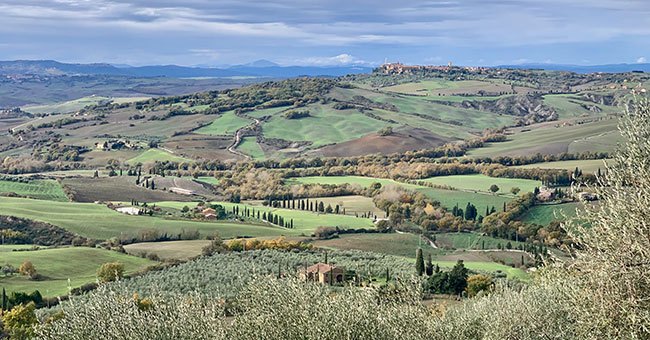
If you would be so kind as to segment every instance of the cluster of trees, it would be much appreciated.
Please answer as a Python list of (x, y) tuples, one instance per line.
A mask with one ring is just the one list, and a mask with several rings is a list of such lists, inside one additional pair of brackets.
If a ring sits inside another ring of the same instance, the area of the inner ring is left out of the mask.
[(58, 143), (53, 143), (39, 147), (33, 149), (32, 156), (36, 159), (45, 162), (59, 161), (72, 162), (76, 162), (81, 160), (80, 154), (90, 151), (87, 147), (74, 146)]
[(40, 222), (27, 219), (10, 216), (0, 216), (0, 225), (2, 226), (0, 230), (0, 244), (31, 244), (48, 246), (67, 245), (89, 245), (94, 244), (94, 241), (81, 237), (62, 228), (44, 222)]
[(508, 203), (503, 211), (494, 213), (482, 219), (481, 230), (491, 236), (517, 241), (536, 241), (549, 246), (557, 246), (571, 242), (566, 233), (557, 222), (544, 226), (522, 222), (518, 220), (527, 210), (534, 206), (536, 201), (536, 197), (534, 193), (525, 193), (518, 198)]
[(281, 215), (275, 214), (270, 211), (266, 212), (266, 211), (255, 210), (254, 208), (250, 208), (246, 206), (241, 210), (238, 205), (234, 205), (232, 209), (232, 215), (239, 216), (249, 218), (253, 218), (273, 224), (286, 228), (293, 229), (294, 227), (294, 223), (293, 218), (289, 220), (285, 220)]
[(299, 199), (297, 200), (292, 198), (288, 199), (286, 198), (278, 200), (278, 199), (269, 198), (269, 199), (264, 201), (263, 204), (270, 207), (287, 209), (307, 211), (334, 214), (346, 214), (345, 208), (341, 208), (337, 203), (333, 208), (329, 203), (326, 207), (323, 201), (304, 199)]
[(297, 119), (310, 117), (311, 115), (309, 110), (292, 110), (284, 113), (284, 117), (287, 119)]
[(455, 266), (450, 271), (441, 271), (437, 264), (433, 265), (431, 254), (428, 254), (426, 264), (424, 260), (422, 249), (418, 248), (416, 255), (416, 272), (418, 276), (422, 276), (426, 273), (426, 279), (423, 284), (425, 291), (435, 294), (451, 294), (458, 295), (465, 294), (469, 297), (473, 297), (483, 291), (488, 291), (493, 288), (494, 283), (492, 278), (488, 276), (480, 274), (469, 276), (469, 271), (464, 265), (463, 260), (458, 260)]

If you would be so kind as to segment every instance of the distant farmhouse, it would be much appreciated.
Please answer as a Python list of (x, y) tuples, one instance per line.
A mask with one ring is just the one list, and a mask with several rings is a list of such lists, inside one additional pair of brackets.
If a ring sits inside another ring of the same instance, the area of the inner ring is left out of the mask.
[(316, 282), (323, 284), (328, 284), (330, 285), (343, 283), (345, 278), (345, 270), (343, 267), (339, 267), (332, 265), (321, 263), (317, 263), (300, 271), (299, 276), (302, 280)]
[(95, 148), (101, 150), (107, 151), (109, 150), (132, 149), (136, 149), (141, 148), (137, 144), (132, 142), (128, 140), (116, 139), (110, 139), (103, 142), (99, 142), (95, 143)]
[(130, 207), (121, 207), (114, 209), (117, 211), (124, 214), (133, 215), (139, 215), (141, 214), (141, 210), (140, 208), (132, 207), (128, 206)]

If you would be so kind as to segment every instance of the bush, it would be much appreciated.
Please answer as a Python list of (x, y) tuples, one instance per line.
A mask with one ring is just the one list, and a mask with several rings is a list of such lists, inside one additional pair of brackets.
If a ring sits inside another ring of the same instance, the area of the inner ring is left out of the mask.
[(109, 263), (105, 263), (101, 265), (97, 272), (97, 277), (100, 283), (112, 282), (123, 278), (124, 274), (124, 265), (119, 262), (111, 262)]
[(301, 111), (289, 111), (284, 114), (285, 118), (288, 119), (297, 119), (309, 117), (311, 116), (309, 111), (305, 110)]
[(4, 330), (11, 338), (18, 339), (28, 339), (34, 337), (34, 331), (33, 327), (38, 323), (35, 313), (35, 303), (31, 302), (25, 305), (22, 304), (15, 307), (10, 311), (5, 314), (2, 318)]

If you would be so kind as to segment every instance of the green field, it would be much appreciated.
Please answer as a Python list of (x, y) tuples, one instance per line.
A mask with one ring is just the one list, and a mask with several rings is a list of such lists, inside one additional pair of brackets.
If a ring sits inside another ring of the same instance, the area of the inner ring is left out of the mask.
[(155, 148), (146, 150), (139, 155), (135, 157), (128, 160), (127, 163), (132, 164), (143, 163), (152, 163), (156, 161), (163, 161), (186, 162), (191, 162), (188, 159), (175, 155), (163, 150)]
[(537, 153), (548, 154), (558, 154), (564, 152), (572, 153), (589, 151), (596, 152), (611, 152), (615, 150), (616, 144), (620, 139), (620, 135), (617, 129), (618, 119), (608, 117), (599, 121), (577, 125), (557, 126), (549, 123), (529, 127), (520, 132), (516, 131), (508, 137), (508, 141), (496, 143), (487, 143), (485, 147), (472, 150), (467, 155), (476, 157), (491, 156), (525, 156)]
[[(68, 287), (75, 288), (87, 283), (96, 282), (96, 270), (104, 263), (118, 261), (124, 264), (127, 274), (143, 269), (155, 262), (149, 260), (99, 248), (77, 247), (70, 248), (56, 248), (31, 251), (1, 252), (0, 264), (8, 263), (18, 268), (20, 264), (27, 260), (32, 262), (37, 272), (46, 278), (41, 281), (33, 281), (19, 274), (8, 277), (0, 277), (0, 286), (6, 288), (8, 292), (17, 291), (31, 292), (38, 289), (43, 296), (51, 296), (64, 295), (68, 293)], [(3, 248), (16, 248), (16, 246), (3, 246)]]
[(500, 190), (496, 193), (505, 194), (510, 194), (510, 189), (514, 187), (520, 188), (522, 193), (525, 192), (533, 192), (535, 188), (541, 186), (541, 182), (533, 180), (491, 177), (480, 174), (474, 175), (465, 175), (443, 176), (428, 178), (423, 181), (437, 185), (446, 185), (458, 189), (490, 193), (489, 187), (494, 184), (498, 186)]
[(5, 180), (0, 180), (0, 193), (15, 193), (22, 196), (26, 196), (31, 198), (58, 201), (68, 201), (68, 199), (60, 184), (55, 180), (31, 180), (27, 183), (16, 182)]
[(607, 160), (597, 159), (595, 160), (573, 160), (565, 161), (547, 162), (531, 164), (520, 166), (515, 166), (515, 168), (525, 168), (532, 169), (536, 168), (545, 169), (563, 169), (567, 170), (572, 171), (577, 167), (585, 173), (596, 173), (600, 169), (604, 174), (605, 170), (605, 161), (611, 164), (612, 160)]
[(310, 141), (313, 143), (310, 147), (314, 148), (325, 145), (335, 143), (340, 143), (361, 137), (370, 133), (375, 132), (386, 126), (395, 126), (393, 124), (371, 118), (363, 114), (356, 110), (337, 110), (325, 105), (314, 104), (300, 109), (310, 111), (311, 117), (296, 119), (287, 119), (282, 115), (276, 115), (263, 125), (264, 136), (268, 138), (276, 138), (293, 141)]
[(149, 97), (120, 97), (112, 98), (93, 95), (60, 103), (45, 105), (36, 105), (21, 107), (25, 111), (33, 114), (54, 113), (69, 113), (78, 111), (88, 106), (102, 103), (111, 102), (120, 104), (121, 103), (129, 103), (149, 99)]
[(241, 142), (237, 148), (237, 150), (249, 156), (254, 159), (265, 159), (265, 154), (258, 143), (256, 141), (255, 137), (244, 137)]
[(528, 210), (520, 219), (524, 222), (529, 223), (533, 223), (545, 226), (556, 220), (563, 220), (563, 214), (569, 218), (576, 217), (576, 210), (579, 206), (579, 203), (565, 203), (567, 204), (551, 205), (537, 205)]
[(173, 259), (186, 260), (201, 255), (202, 248), (210, 244), (211, 240), (184, 240), (180, 241), (152, 242), (135, 243), (123, 246), (127, 253), (138, 256), (143, 253), (150, 254), (156, 254), (161, 260)]
[[(255, 209), (255, 211), (266, 212), (271, 212), (283, 217), (287, 221), (294, 220), (294, 229), (282, 229), (284, 235), (297, 235), (301, 234), (310, 235), (318, 226), (327, 226), (334, 227), (338, 226), (343, 229), (354, 229), (363, 228), (370, 229), (375, 228), (371, 219), (354, 217), (345, 215), (327, 214), (319, 214), (312, 212), (268, 207), (245, 204), (237, 204), (226, 202), (214, 202), (224, 206), (229, 212), (235, 205), (239, 206), (240, 211), (246, 207)], [(179, 209), (186, 205), (191, 206), (187, 203), (179, 202), (158, 202), (156, 204), (162, 207), (167, 207)], [(257, 235), (261, 237), (266, 235)], [(272, 236), (272, 234), (267, 235)]]
[(218, 185), (220, 181), (217, 178), (213, 177), (205, 176), (201, 176), (197, 178), (194, 180), (201, 182), (213, 185)]
[[(110, 209), (103, 205), (91, 203), (68, 203), (15, 198), (0, 197), (0, 210), (3, 214), (36, 220), (53, 224), (85, 237), (100, 239), (107, 239), (113, 237), (118, 237), (122, 234), (137, 235), (140, 231), (154, 229), (169, 233), (180, 233), (182, 229), (189, 230), (198, 230), (204, 237), (216, 231), (224, 238), (231, 238), (239, 236), (270, 236), (291, 235), (292, 231), (287, 229), (262, 225), (241, 224), (234, 222), (206, 222), (183, 220), (166, 219), (158, 217), (140, 216), (132, 216), (123, 214)], [(175, 202), (182, 207), (189, 203)]]
[(401, 186), (407, 189), (414, 190), (421, 192), (431, 198), (440, 202), (443, 207), (451, 208), (456, 205), (463, 207), (469, 202), (477, 206), (480, 215), (485, 210), (484, 207), (490, 207), (494, 206), (497, 208), (503, 205), (503, 203), (511, 201), (513, 197), (509, 196), (486, 194), (455, 190), (446, 190), (397, 182), (392, 180), (357, 176), (313, 176), (309, 177), (299, 177), (289, 179), (285, 182), (289, 185), (293, 183), (303, 183), (307, 184), (311, 183), (328, 184), (342, 184), (347, 183), (359, 185), (363, 187), (367, 187), (374, 183), (380, 183), (384, 186), (390, 185)]
[(315, 200), (322, 201), (326, 205), (331, 204), (333, 208), (338, 204), (342, 210), (344, 207), (346, 214), (354, 216), (356, 214), (360, 216), (364, 213), (371, 212), (379, 218), (385, 218), (385, 212), (375, 206), (371, 198), (362, 196), (337, 196), (335, 197), (322, 197), (314, 198)]
[(195, 132), (200, 134), (215, 135), (234, 135), (237, 130), (246, 126), (252, 123), (252, 120), (247, 119), (236, 115), (233, 111), (229, 111), (222, 114), (212, 122), (212, 123), (197, 130)]
[[(515, 278), (520, 280), (525, 281), (529, 280), (529, 276), (524, 270), (520, 269), (494, 262), (486, 262), (468, 261), (464, 261), (464, 266), (469, 269), (474, 271), (492, 273), (501, 272), (506, 274), (510, 278)], [(443, 268), (451, 268), (458, 262), (454, 261), (435, 261), (435, 265), (436, 264)]]
[[(580, 117), (583, 116), (594, 116), (610, 114), (621, 112), (621, 109), (617, 107), (597, 104), (589, 101), (585, 101), (574, 95), (568, 94), (559, 94), (555, 95), (544, 95), (544, 104), (554, 108), (558, 113), (560, 119)], [(598, 107), (602, 112), (592, 112), (581, 105)]]
[(477, 233), (443, 233), (435, 235), (435, 243), (440, 247), (455, 249), (466, 249), (481, 250), (498, 249), (499, 244), (504, 247), (509, 241), (514, 248), (520, 245), (524, 246), (523, 242), (512, 241), (488, 236)]
[[(371, 234), (355, 234), (341, 235), (340, 237), (328, 240), (318, 240), (313, 242), (314, 246), (334, 249), (347, 250), (360, 250), (405, 257), (414, 261), (418, 247), (422, 247), (425, 258), (429, 253), (434, 257), (433, 262), (441, 267), (450, 268), (456, 264), (456, 261), (443, 260), (436, 259), (445, 252), (441, 249), (435, 249), (430, 246), (423, 240), (421, 242), (418, 235), (389, 233), (388, 234), (375, 233)], [(476, 253), (468, 253), (468, 260), (464, 260), (465, 266), (471, 270), (485, 272), (494, 273), (498, 271), (505, 273), (512, 278), (527, 279), (528, 275), (522, 270), (491, 261), (485, 255), (485, 260), (480, 261), (472, 260), (476, 257)], [(466, 255), (460, 252), (460, 255), (452, 255), (462, 259)], [(498, 240), (504, 244), (508, 241), (502, 240)]]

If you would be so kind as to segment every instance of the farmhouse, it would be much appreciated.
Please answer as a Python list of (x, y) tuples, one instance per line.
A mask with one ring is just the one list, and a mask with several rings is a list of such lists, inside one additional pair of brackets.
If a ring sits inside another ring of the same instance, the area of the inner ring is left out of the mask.
[(141, 211), (139, 208), (133, 207), (118, 207), (120, 208), (116, 208), (115, 210), (121, 213), (131, 215), (139, 215)]
[(322, 263), (318, 263), (299, 271), (299, 277), (304, 280), (318, 282), (322, 284), (330, 284), (330, 285), (344, 282), (345, 270), (343, 267), (339, 267), (332, 265)]
[(207, 208), (201, 211), (201, 213), (205, 219), (216, 219), (217, 215), (216, 214), (216, 210), (211, 208)]

